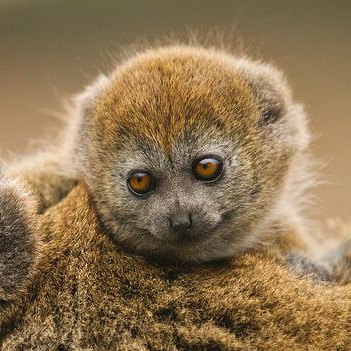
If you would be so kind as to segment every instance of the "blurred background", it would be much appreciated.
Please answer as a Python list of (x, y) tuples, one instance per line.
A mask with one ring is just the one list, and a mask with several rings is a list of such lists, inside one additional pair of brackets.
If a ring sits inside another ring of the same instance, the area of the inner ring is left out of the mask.
[(60, 122), (47, 111), (62, 111), (61, 99), (80, 90), (100, 72), (111, 67), (112, 57), (123, 47), (142, 37), (151, 40), (171, 32), (184, 33), (187, 27), (205, 32), (215, 27), (226, 30), (234, 27), (249, 53), (273, 63), (285, 71), (292, 86), (296, 99), (305, 104), (316, 139), (313, 145), (314, 154), (327, 164), (324, 170), (325, 177), (333, 184), (319, 186), (316, 191), (320, 200), (321, 214), (335, 215), (345, 219), (351, 217), (351, 90), (351, 1), (301, 1), (297, 0), (283, 1), (187, 0), (112, 1), (70, 0), (0, 0), (0, 157), (5, 160), (11, 158), (11, 153), (26, 152), (32, 139), (42, 138)]

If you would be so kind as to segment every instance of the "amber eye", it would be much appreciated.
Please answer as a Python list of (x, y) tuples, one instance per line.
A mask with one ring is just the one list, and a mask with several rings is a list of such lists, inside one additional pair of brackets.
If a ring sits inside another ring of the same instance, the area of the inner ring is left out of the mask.
[(222, 162), (217, 159), (209, 157), (208, 158), (204, 158), (200, 160), (195, 164), (194, 169), (194, 174), (197, 179), (203, 181), (214, 181), (218, 179), (222, 172), (223, 167)]
[(138, 172), (134, 172), (128, 179), (128, 185), (130, 190), (137, 195), (144, 195), (148, 193), (153, 190), (154, 186), (154, 184), (153, 177), (149, 174), (145, 172), (139, 171)]

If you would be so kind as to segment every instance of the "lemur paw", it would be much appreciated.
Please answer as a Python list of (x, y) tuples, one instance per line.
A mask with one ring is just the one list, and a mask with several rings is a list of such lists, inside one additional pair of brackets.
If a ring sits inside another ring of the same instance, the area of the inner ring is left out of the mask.
[(34, 198), (27, 187), (18, 180), (5, 177), (0, 174), (0, 302), (10, 300), (17, 294), (23, 290), (32, 272), (37, 260), (38, 254), (38, 243), (34, 236), (35, 232), (37, 214), (36, 203)]

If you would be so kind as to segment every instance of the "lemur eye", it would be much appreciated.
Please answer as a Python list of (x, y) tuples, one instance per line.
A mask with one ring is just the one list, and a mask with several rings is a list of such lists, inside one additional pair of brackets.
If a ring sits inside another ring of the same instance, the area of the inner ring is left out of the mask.
[(206, 158), (204, 158), (198, 161), (197, 162), (194, 166), (193, 172), (194, 172), (195, 177), (199, 180), (208, 182), (217, 180), (220, 176), (222, 172), (223, 166), (222, 162), (220, 160), (210, 157)]
[(129, 188), (134, 194), (139, 195), (144, 195), (148, 193), (153, 190), (154, 186), (154, 181), (152, 176), (148, 173), (140, 171), (137, 171), (130, 175), (128, 179), (128, 184)]

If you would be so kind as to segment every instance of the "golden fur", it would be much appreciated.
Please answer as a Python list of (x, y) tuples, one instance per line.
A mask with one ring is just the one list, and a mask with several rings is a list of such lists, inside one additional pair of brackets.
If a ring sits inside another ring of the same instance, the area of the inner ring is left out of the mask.
[[(102, 220), (117, 240), (136, 253), (152, 256), (161, 256), (179, 261), (207, 261), (228, 256), (256, 246), (265, 241), (265, 237), (291, 233), (302, 238), (311, 236), (303, 211), (306, 190), (311, 184), (307, 151), (309, 138), (304, 111), (293, 99), (283, 75), (272, 66), (243, 57), (236, 57), (223, 51), (196, 46), (172, 45), (143, 51), (120, 63), (110, 75), (101, 77), (76, 98), (76, 105), (63, 143), (66, 154), (65, 171), (86, 181)], [(198, 186), (188, 174), (195, 157), (209, 154), (219, 155), (225, 162), (225, 176), (211, 188)], [(136, 201), (126, 189), (126, 179), (131, 169), (150, 169), (160, 181), (160, 185), (148, 201)], [(170, 213), (186, 209), (193, 215), (193, 235), (199, 240), (177, 246), (168, 227)]]
[[(110, 76), (102, 76), (77, 97), (66, 128), (59, 142), (35, 156), (11, 164), (0, 178), (0, 349), (5, 351), (18, 350), (170, 350), (347, 350), (351, 342), (351, 287), (320, 282), (326, 280), (347, 283), (350, 279), (348, 251), (338, 252), (321, 262), (311, 262), (305, 257), (307, 244), (312, 232), (304, 215), (305, 190), (313, 184), (308, 153), (309, 135), (303, 108), (294, 102), (283, 75), (271, 66), (212, 48), (206, 49), (198, 46), (175, 45), (143, 51), (121, 63)], [(218, 153), (223, 160), (226, 172), (214, 188), (201, 185), (189, 174), (195, 157)], [(161, 180), (157, 195), (146, 201), (135, 198), (127, 189), (126, 178), (140, 166), (153, 169)], [(176, 246), (168, 217), (182, 206), (191, 214), (196, 239)], [(160, 264), (159, 258), (173, 259), (174, 265)]]
[(37, 233), (43, 240), (43, 253), (36, 280), (27, 293), (23, 295), (2, 313), (0, 338), (3, 351), (24, 350), (203, 350), (348, 350), (351, 343), (351, 286), (317, 285), (307, 279), (298, 279), (273, 259), (260, 252), (249, 252), (224, 262), (190, 266), (159, 266), (144, 259), (126, 254), (102, 232), (84, 186), (80, 184), (60, 203), (41, 216)]

